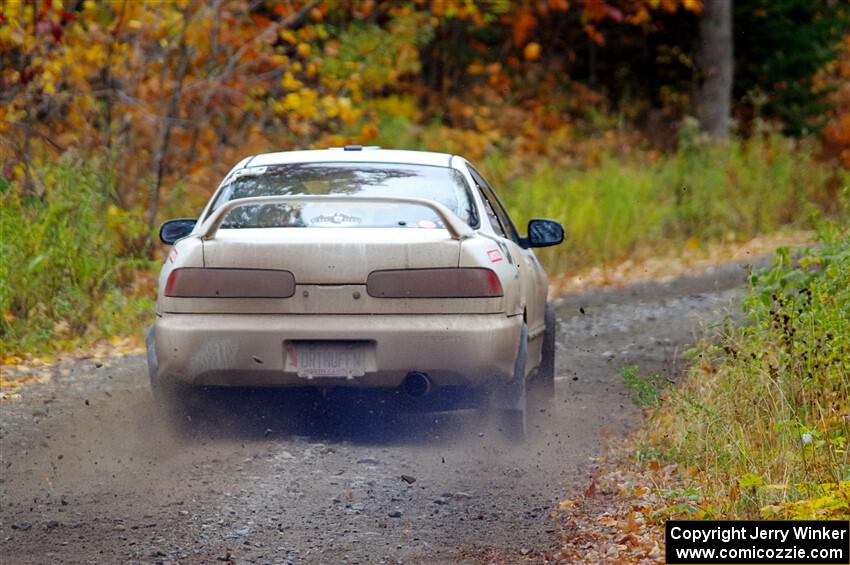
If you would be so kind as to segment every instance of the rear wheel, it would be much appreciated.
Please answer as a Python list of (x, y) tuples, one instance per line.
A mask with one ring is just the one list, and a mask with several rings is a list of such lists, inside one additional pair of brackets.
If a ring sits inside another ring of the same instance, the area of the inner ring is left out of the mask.
[(158, 408), (171, 426), (180, 432), (189, 432), (197, 427), (203, 411), (204, 401), (201, 388), (163, 379), (157, 375), (151, 374), (151, 387), (154, 399)]
[(198, 413), (201, 399), (199, 392), (196, 387), (177, 382), (172, 379), (163, 379), (159, 372), (158, 360), (156, 355), (154, 335), (154, 327), (149, 327), (145, 333), (145, 340), (147, 348), (147, 360), (151, 390), (157, 407), (168, 422), (175, 427), (181, 430), (190, 429)]
[(527, 411), (528, 403), (525, 371), (527, 354), (528, 334), (527, 326), (523, 322), (520, 338), (520, 345), (515, 363), (513, 379), (508, 383), (497, 387), (492, 398), (499, 418), (499, 427), (505, 437), (513, 441), (521, 441), (525, 439), (527, 432)]
[(543, 339), (541, 361), (534, 378), (531, 382), (533, 400), (533, 404), (543, 410), (548, 410), (554, 397), (555, 359), (557, 321), (554, 310), (547, 304), (544, 315), (545, 329)]

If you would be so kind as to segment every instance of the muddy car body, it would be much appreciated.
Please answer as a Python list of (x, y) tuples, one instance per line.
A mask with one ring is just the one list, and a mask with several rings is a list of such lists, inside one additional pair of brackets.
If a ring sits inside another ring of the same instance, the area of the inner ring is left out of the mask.
[(559, 243), (564, 236), (560, 224), (547, 220), (531, 220), (527, 237), (520, 236), (490, 186), (465, 159), (449, 154), (355, 148), (261, 154), (243, 160), (225, 178), (197, 220), (172, 220), (161, 227), (161, 239), (173, 245), (160, 273), (156, 320), (146, 338), (152, 387), (159, 398), (179, 404), (182, 393), (194, 386), (302, 387), (361, 387), (400, 390), (418, 396), (446, 387), (488, 391), (514, 434), (523, 435), (529, 382), (551, 391), (554, 321), (547, 309), (547, 277), (531, 248)]

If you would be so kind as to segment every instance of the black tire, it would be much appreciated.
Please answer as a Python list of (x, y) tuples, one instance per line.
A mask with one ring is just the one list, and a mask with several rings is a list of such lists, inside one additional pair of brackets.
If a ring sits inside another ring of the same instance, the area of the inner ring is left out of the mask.
[(544, 315), (545, 329), (543, 339), (541, 361), (532, 383), (534, 404), (542, 409), (548, 409), (554, 399), (555, 387), (555, 358), (557, 327), (557, 319), (553, 308), (547, 304)]
[(150, 326), (145, 333), (145, 337), (150, 384), (155, 403), (167, 422), (173, 427), (182, 432), (189, 431), (193, 428), (200, 412), (202, 398), (199, 390), (195, 387), (181, 383), (169, 378), (163, 378), (159, 373), (158, 360), (155, 349), (154, 328)]
[(158, 408), (171, 426), (182, 432), (190, 431), (196, 426), (202, 411), (202, 400), (200, 392), (196, 387), (163, 379), (157, 376), (151, 375), (151, 387), (154, 399)]
[(521, 329), (520, 343), (515, 363), (513, 379), (509, 383), (499, 386), (494, 397), (499, 416), (499, 427), (503, 435), (508, 439), (515, 442), (523, 441), (526, 437), (528, 430), (528, 415), (527, 380), (525, 374), (528, 340), (528, 333), (527, 326), (524, 322)]

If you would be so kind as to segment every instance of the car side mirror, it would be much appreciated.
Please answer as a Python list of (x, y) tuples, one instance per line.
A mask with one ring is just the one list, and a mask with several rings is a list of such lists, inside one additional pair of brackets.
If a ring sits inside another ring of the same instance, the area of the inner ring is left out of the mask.
[(545, 219), (531, 219), (528, 225), (528, 235), (525, 239), (527, 246), (532, 248), (552, 246), (561, 243), (564, 238), (564, 230), (561, 224), (556, 221)]
[(169, 220), (162, 224), (159, 231), (159, 237), (162, 242), (169, 245), (173, 245), (178, 240), (189, 235), (193, 230), (197, 221), (196, 219), (179, 219)]

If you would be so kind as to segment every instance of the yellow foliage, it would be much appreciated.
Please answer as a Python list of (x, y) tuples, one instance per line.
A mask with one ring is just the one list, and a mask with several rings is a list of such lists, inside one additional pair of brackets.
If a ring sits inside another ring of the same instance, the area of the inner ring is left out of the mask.
[(820, 494), (798, 501), (766, 506), (760, 509), (762, 516), (766, 519), (819, 520), (850, 520), (850, 481), (842, 481), (838, 484), (830, 483), (819, 485)]
[(364, 106), (368, 109), (374, 110), (380, 115), (392, 117), (399, 117), (412, 122), (418, 122), (422, 117), (422, 112), (420, 107), (415, 98), (408, 96), (403, 96), (393, 95), (388, 97), (374, 98), (365, 101)]
[(289, 90), (295, 90), (300, 88), (304, 84), (300, 81), (295, 79), (291, 71), (286, 71), (281, 81), (281, 85), (284, 89)]
[(282, 107), (281, 107), (283, 111), (291, 110), (296, 112), (300, 110), (302, 106), (302, 102), (301, 98), (299, 94), (294, 92), (290, 92), (285, 96)]
[(523, 54), (526, 60), (533, 61), (539, 59), (541, 51), (541, 47), (539, 43), (531, 42), (526, 45), (524, 49)]

